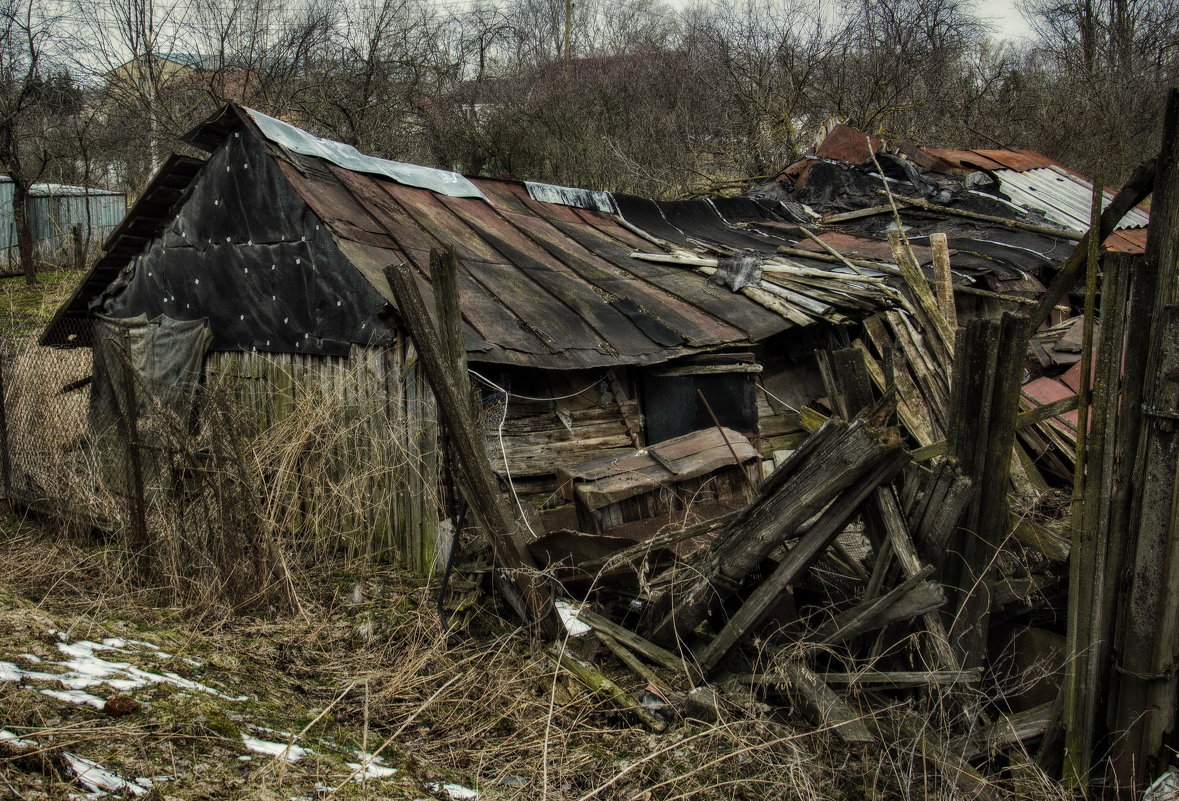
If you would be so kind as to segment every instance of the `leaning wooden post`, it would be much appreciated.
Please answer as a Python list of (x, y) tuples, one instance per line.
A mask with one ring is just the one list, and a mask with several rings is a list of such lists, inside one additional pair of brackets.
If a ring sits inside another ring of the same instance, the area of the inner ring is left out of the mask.
[(548, 636), (555, 638), (564, 633), (561, 621), (554, 611), (551, 595), (526, 546), (519, 521), (511, 515), (493, 474), (471, 418), (469, 401), (465, 402), (456, 386), (443, 346), (432, 324), (410, 266), (404, 262), (384, 268), (384, 274), (397, 304), (401, 322), (414, 342), (437, 401), (440, 413), (450, 435), (450, 446), (456, 450), (456, 463), (461, 491), (487, 534), (500, 566), (507, 570), (525, 605), (531, 624), (539, 624)]
[(457, 282), (458, 262), (450, 250), (432, 249), (430, 257), (431, 271), (431, 284), (434, 290), (436, 312), (443, 353), (451, 367), (456, 388), (462, 398), (470, 399), (470, 386), (467, 368), (466, 350), (462, 330), (462, 321)]
[(1119, 663), (1115, 665), (1119, 683), (1112, 720), (1116, 743), (1113, 762), (1119, 785), (1144, 785), (1165, 763), (1164, 738), (1174, 733), (1179, 682), (1179, 593), (1174, 585), (1179, 577), (1179, 89), (1171, 89), (1168, 99), (1147, 246), (1148, 271), (1157, 283), (1141, 413), (1144, 417), (1138, 446), (1130, 534), (1133, 539), (1128, 590), (1121, 600)]
[[(1093, 536), (1092, 518), (1102, 487), (1095, 482), (1098, 470), (1088, 470), (1089, 417), (1099, 246), (1098, 238), (1091, 236), (1086, 239), (1088, 247), (1083, 341), (1081, 351), (1077, 438), (1075, 452), (1072, 509), (1072, 545), (1070, 552), (1067, 636), (1069, 658), (1062, 690), (1065, 737), (1064, 780), (1074, 787), (1083, 784), (1090, 771), (1098, 702), (1096, 693), (1102, 666), (1097, 661), (1104, 633), (1100, 626), (1100, 608), (1103, 602), (1106, 542)], [(1103, 198), (1103, 185), (1100, 178), (1094, 182), (1090, 231), (1099, 230)]]

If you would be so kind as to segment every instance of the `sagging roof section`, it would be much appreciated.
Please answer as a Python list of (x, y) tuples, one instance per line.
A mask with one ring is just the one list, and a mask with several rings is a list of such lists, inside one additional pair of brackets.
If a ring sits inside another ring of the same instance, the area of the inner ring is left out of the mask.
[[(430, 298), (429, 263), (431, 249), (451, 249), (460, 263), (459, 288), (469, 355), (475, 360), (561, 369), (658, 362), (725, 345), (754, 343), (789, 327), (824, 319), (838, 320), (889, 305), (892, 295), (884, 285), (833, 271), (821, 261), (777, 259), (776, 247), (793, 240), (747, 227), (763, 223), (790, 225), (796, 219), (781, 203), (747, 200), (665, 203), (542, 184), (469, 177), (478, 195), (459, 196), (412, 185), (383, 173), (346, 169), (335, 160), (294, 151), (284, 146), (270, 149), (292, 186), (329, 227), (346, 257), (392, 302), (381, 272), (391, 262), (407, 262), (416, 268), (424, 296)], [(769, 278), (738, 293), (711, 280), (721, 257), (744, 252), (761, 253)], [(670, 257), (662, 262), (642, 256)]]
[[(228, 105), (187, 137), (192, 143), (213, 151), (231, 136), (253, 135), (291, 188), (327, 227), (349, 266), (392, 304), (382, 269), (393, 262), (413, 265), (423, 294), (430, 300), (430, 251), (448, 248), (460, 262), (459, 288), (468, 350), (473, 360), (558, 369), (653, 363), (728, 345), (749, 345), (793, 326), (821, 321), (842, 322), (891, 306), (896, 296), (884, 276), (896, 270), (887, 237), (898, 229), (891, 213), (882, 213), (886, 184), (897, 196), (956, 207), (904, 208), (903, 225), (920, 263), (932, 261), (927, 239), (934, 232), (947, 233), (957, 281), (1030, 296), (1043, 289), (1035, 276), (1071, 253), (1077, 235), (1071, 201), (1086, 191), (1084, 180), (1062, 171), (1068, 186), (1044, 192), (1028, 182), (1055, 165), (1031, 151), (930, 151), (908, 143), (887, 143), (840, 125), (813, 156), (787, 169), (775, 183), (754, 188), (741, 197), (667, 201), (535, 183), (472, 177), (375, 158), (249, 109)], [(147, 241), (128, 228), (61, 315), (85, 317), (88, 305)], [(1023, 182), (1053, 201), (1058, 220), (1003, 189)], [(160, 203), (148, 213), (137, 206), (128, 217), (135, 231), (159, 231)], [(158, 179), (194, 169), (174, 160)], [(1061, 234), (1025, 227), (1044, 220), (1061, 228)], [(1135, 231), (1124, 231), (1120, 245), (1132, 250)], [(991, 215), (983, 220), (963, 218), (960, 210)], [(51, 326), (46, 343), (64, 344)]]

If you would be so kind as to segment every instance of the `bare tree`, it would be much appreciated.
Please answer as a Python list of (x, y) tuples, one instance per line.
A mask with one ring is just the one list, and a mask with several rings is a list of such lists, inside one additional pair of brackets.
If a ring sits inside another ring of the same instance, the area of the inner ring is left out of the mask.
[(68, 113), (74, 88), (68, 73), (52, 71), (52, 32), (57, 21), (44, 15), (34, 0), (5, 0), (0, 7), (0, 164), (7, 170), (12, 186), (12, 210), (21, 266), (28, 283), (36, 283), (33, 234), (29, 223), (27, 204), (30, 189), (57, 155), (48, 146), (48, 130), (57, 114)]

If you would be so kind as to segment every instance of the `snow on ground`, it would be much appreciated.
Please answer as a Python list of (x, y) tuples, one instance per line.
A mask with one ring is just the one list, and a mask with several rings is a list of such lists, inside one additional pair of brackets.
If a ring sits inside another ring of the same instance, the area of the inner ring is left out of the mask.
[[(119, 638), (108, 638), (98, 642), (84, 640), (66, 642), (62, 633), (51, 630), (62, 641), (55, 644), (65, 659), (58, 661), (44, 659), (32, 654), (21, 654), (19, 658), (39, 669), (27, 669), (12, 661), (0, 661), (0, 682), (16, 682), (23, 689), (29, 689), (61, 701), (103, 709), (107, 699), (86, 690), (102, 687), (121, 693), (138, 689), (153, 684), (168, 684), (186, 691), (202, 692), (229, 701), (245, 701), (249, 696), (232, 696), (206, 685), (171, 672), (158, 673), (142, 669), (128, 661), (118, 661), (97, 655), (100, 651), (131, 655), (146, 651), (159, 660), (176, 658), (149, 642)], [(81, 786), (89, 790), (86, 797), (96, 799), (112, 794), (140, 797), (152, 788), (152, 780), (145, 778), (126, 779), (95, 762), (74, 754), (62, 753)], [(279, 742), (241, 734), (242, 745), (249, 751), (293, 763), (317, 752), (307, 745), (297, 745), (289, 732), (253, 725), (258, 732), (277, 735), (284, 740)], [(378, 756), (354, 749), (355, 762), (344, 761), (343, 765), (352, 772), (351, 782), (393, 777), (398, 771)], [(435, 792), (443, 792), (456, 801), (478, 801), (478, 792), (459, 784), (427, 783), (423, 788)], [(560, 602), (559, 611), (570, 633), (576, 636), (591, 629), (576, 618), (576, 609)], [(19, 748), (36, 748), (38, 743), (2, 728), (0, 742)], [(336, 744), (324, 741), (327, 750), (343, 750)], [(193, 659), (183, 659), (186, 663), (199, 667), (203, 663)], [(41, 684), (59, 684), (63, 689), (35, 686)]]
[(151, 787), (151, 780), (145, 779), (127, 780), (94, 762), (70, 753), (62, 753), (65, 759), (81, 784), (98, 797), (110, 793), (120, 793), (125, 795), (140, 796), (146, 794)]
[[(246, 696), (232, 697), (204, 684), (183, 677), (173, 672), (156, 673), (144, 670), (126, 661), (111, 661), (95, 654), (106, 650), (130, 655), (132, 647), (149, 650), (158, 658), (168, 659), (173, 657), (150, 643), (119, 638), (108, 638), (99, 643), (82, 640), (74, 642), (59, 642), (56, 647), (66, 658), (60, 661), (46, 661), (31, 655), (21, 657), (44, 668), (59, 667), (62, 672), (49, 672), (45, 670), (28, 670), (12, 662), (0, 661), (0, 681), (22, 682), (22, 687), (33, 689), (60, 700), (103, 708), (106, 699), (84, 690), (101, 686), (106, 686), (118, 692), (124, 692), (157, 683), (170, 685), (186, 690), (203, 692), (228, 700), (238, 701), (246, 700)], [(66, 690), (56, 690), (29, 686), (29, 682), (61, 684)], [(195, 660), (183, 660), (190, 664), (201, 665)]]
[(272, 742), (255, 738), (244, 734), (240, 736), (244, 744), (250, 751), (283, 759), (291, 764), (297, 762), (310, 752), (309, 749), (293, 744)]

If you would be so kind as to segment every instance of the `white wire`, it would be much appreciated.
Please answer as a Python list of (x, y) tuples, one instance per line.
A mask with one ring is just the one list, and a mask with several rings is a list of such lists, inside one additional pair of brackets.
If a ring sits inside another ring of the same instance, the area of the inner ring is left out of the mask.
[(505, 390), (500, 390), (504, 393), (503, 411), (497, 427), (497, 435), (503, 462), (505, 475), (511, 494), (520, 514), (521, 518), (532, 536), (536, 537), (536, 532), (529, 523), (528, 516), (517, 493), (511, 474), (503, 433), (503, 428), (506, 422), (510, 394)]
[(578, 391), (566, 395), (550, 397), (536, 397), (517, 394), (509, 391), (472, 369), (468, 368), (468, 373), (473, 375), (488, 386), (506, 395), (517, 399), (542, 402), (568, 399), (582, 394), (608, 378), (612, 371), (609, 371), (601, 377)]

